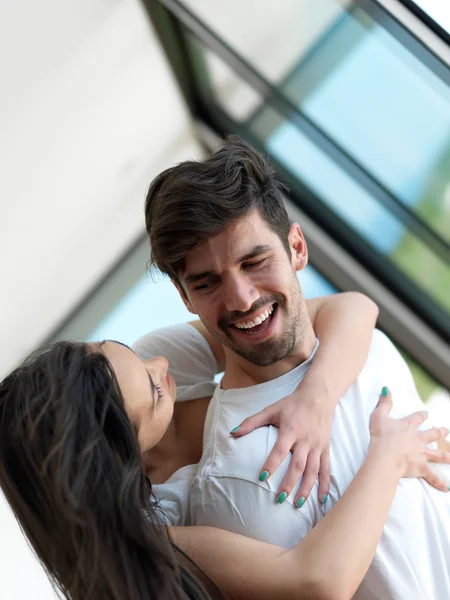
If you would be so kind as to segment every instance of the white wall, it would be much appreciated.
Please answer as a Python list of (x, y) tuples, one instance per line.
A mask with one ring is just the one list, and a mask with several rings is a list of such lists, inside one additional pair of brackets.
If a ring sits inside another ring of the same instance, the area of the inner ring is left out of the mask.
[[(148, 182), (163, 168), (188, 157), (201, 155), (190, 130), (189, 120), (155, 36), (137, 0), (17, 0), (0, 4), (0, 289), (0, 378), (39, 343), (143, 229), (143, 203)], [(7, 600), (46, 600), (55, 597), (50, 584), (22, 535), (4, 498), (0, 492), (0, 598)]]
[(2, 74), (0, 100), (0, 270), (1, 293), (0, 330), (0, 377), (33, 349), (66, 314), (143, 229), (143, 205), (146, 188), (154, 175), (174, 162), (201, 155), (190, 130), (188, 117), (161, 49), (138, 0), (18, 0), (0, 3), (0, 70)]

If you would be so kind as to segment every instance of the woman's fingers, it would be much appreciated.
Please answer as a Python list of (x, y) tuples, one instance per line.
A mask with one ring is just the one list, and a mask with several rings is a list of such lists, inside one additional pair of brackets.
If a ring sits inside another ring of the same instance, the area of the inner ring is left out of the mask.
[(425, 453), (427, 460), (432, 461), (437, 463), (450, 464), (450, 453), (442, 450), (426, 448)]
[(449, 492), (448, 484), (440, 478), (438, 474), (434, 471), (432, 469), (429, 465), (426, 465), (424, 472), (422, 476), (424, 480), (425, 480), (433, 487), (441, 491), (445, 492)]
[(448, 429), (442, 427), (440, 428), (434, 427), (421, 432), (421, 440), (426, 444), (438, 441), (444, 438), (448, 435)]
[(232, 429), (230, 433), (233, 437), (237, 438), (247, 434), (251, 432), (255, 429), (273, 423), (273, 413), (272, 406), (269, 406), (257, 413), (249, 417), (248, 417), (237, 426)]
[(387, 417), (390, 413), (392, 409), (392, 395), (388, 387), (384, 386), (381, 391), (378, 404), (377, 409), (383, 416)]
[(371, 434), (375, 435), (379, 432), (383, 422), (388, 418), (390, 413), (392, 409), (392, 396), (388, 388), (384, 386), (381, 391), (381, 392), (377, 406), (373, 412), (371, 416), (370, 422), (370, 426)]
[[(294, 501), (294, 508), (301, 508), (308, 498), (314, 485), (318, 475), (320, 466), (320, 453), (316, 451), (312, 451), (308, 454), (301, 484), (296, 494)], [(299, 478), (297, 480), (294, 484), (298, 482)]]
[[(293, 441), (291, 437), (287, 435), (283, 435), (282, 430), (280, 430), (279, 436), (260, 472), (259, 480), (263, 482), (267, 480), (271, 476), (284, 460), (291, 450), (293, 445)], [(291, 464), (289, 468), (289, 472), (294, 467), (291, 459)]]
[(330, 452), (329, 448), (322, 453), (320, 461), (319, 480), (319, 501), (324, 504), (328, 496), (329, 491), (330, 487)]
[(408, 423), (415, 426), (416, 427), (420, 426), (428, 417), (428, 412), (426, 411), (418, 411), (406, 417), (404, 417), (404, 420)]
[[(309, 456), (306, 450), (296, 446), (293, 451), (290, 464), (288, 470), (285, 475), (277, 492), (276, 501), (282, 503), (289, 495), (294, 487), (299, 481), (301, 477), (305, 478), (306, 474), (307, 463), (309, 463)], [(316, 471), (314, 476), (313, 485), (317, 475), (319, 467), (318, 461), (317, 460)], [(314, 464), (310, 463), (308, 467), (310, 471)], [(307, 492), (310, 492), (312, 485)]]

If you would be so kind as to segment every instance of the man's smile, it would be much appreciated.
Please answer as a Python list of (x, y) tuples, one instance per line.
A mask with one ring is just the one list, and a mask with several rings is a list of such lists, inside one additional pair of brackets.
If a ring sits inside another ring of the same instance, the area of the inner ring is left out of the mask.
[(266, 340), (274, 331), (276, 323), (276, 317), (278, 313), (278, 303), (274, 303), (253, 314), (250, 319), (248, 316), (229, 325), (228, 328), (232, 330), (233, 334), (241, 338), (251, 339), (252, 342), (260, 342)]

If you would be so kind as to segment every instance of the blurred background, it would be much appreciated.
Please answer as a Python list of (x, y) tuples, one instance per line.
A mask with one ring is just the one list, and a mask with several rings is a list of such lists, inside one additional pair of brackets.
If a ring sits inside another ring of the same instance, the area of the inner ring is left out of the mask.
[[(379, 0), (233, 0), (210, 2), (206, 0), (20, 0), (0, 3), (0, 59), (2, 78), (0, 100), (0, 278), (2, 289), (0, 379), (37, 346), (58, 339), (117, 339), (129, 344), (148, 330), (191, 319), (168, 280), (146, 272), (149, 249), (144, 230), (143, 207), (147, 185), (162, 169), (186, 159), (202, 159), (216, 147), (225, 133), (237, 133), (267, 155), (290, 190), (286, 202), (290, 216), (301, 224), (310, 248), (310, 266), (299, 276), (306, 297), (360, 289), (380, 305), (379, 327), (392, 338), (411, 366), (419, 391), (437, 422), (450, 426), (450, 4), (441, 1)], [(4, 500), (0, 497), (0, 599), (51, 599), (55, 595), (20, 532)]]

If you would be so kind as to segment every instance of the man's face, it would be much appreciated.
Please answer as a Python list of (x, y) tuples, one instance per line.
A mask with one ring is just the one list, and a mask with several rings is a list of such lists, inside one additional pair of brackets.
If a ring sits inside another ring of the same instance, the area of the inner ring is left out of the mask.
[(298, 225), (292, 225), (289, 234), (291, 253), (289, 257), (279, 237), (268, 226), (258, 211), (254, 211), (221, 233), (199, 244), (186, 255), (184, 272), (180, 278), (188, 299), (181, 294), (189, 310), (199, 316), (206, 327), (220, 342), (237, 354), (256, 365), (265, 366), (272, 364), (288, 356), (295, 346), (301, 326), (302, 297), (295, 271), (303, 268), (307, 261), (307, 251), (305, 242)]

